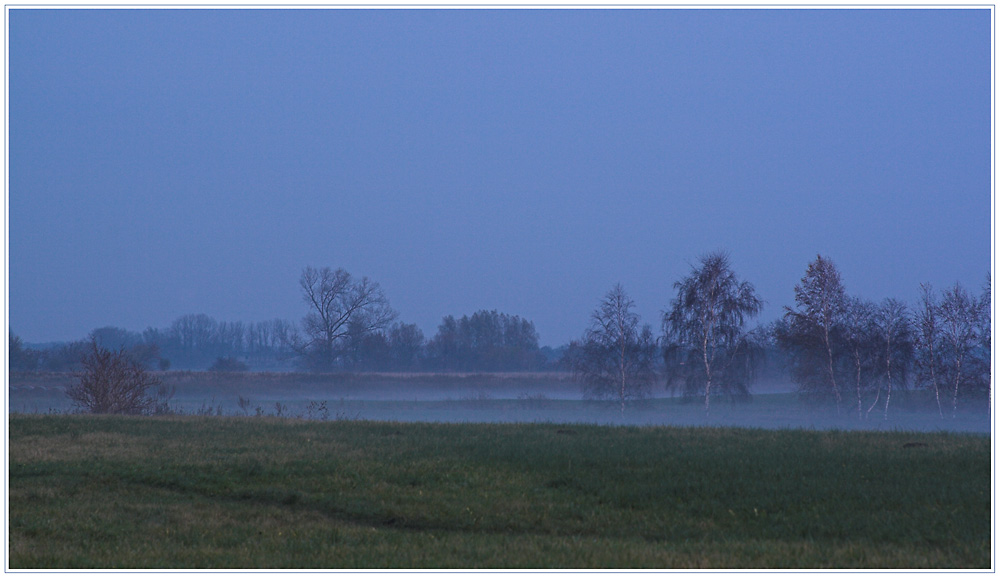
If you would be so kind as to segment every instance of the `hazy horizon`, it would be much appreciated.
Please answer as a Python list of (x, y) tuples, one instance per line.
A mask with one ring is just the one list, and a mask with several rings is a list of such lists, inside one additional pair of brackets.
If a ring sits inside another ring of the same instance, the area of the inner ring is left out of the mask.
[(301, 320), (306, 311), (297, 282), (304, 266), (339, 268), (380, 283), (401, 322), (416, 323), (430, 339), (442, 318), (493, 309), (534, 321), (542, 345), (556, 347), (581, 336), (600, 297), (620, 281), (656, 334), (677, 282), (702, 253), (728, 249), (735, 271), (767, 300), (761, 322), (780, 317), (809, 261), (820, 253), (836, 262), (849, 293), (877, 301), (889, 296), (913, 303), (923, 281), (942, 289), (957, 282), (978, 295), (991, 267), (991, 13), (989, 9), (627, 10), (40, 10), (9, 8), (8, 322), (26, 343), (77, 340), (97, 327), (163, 328), (182, 315), (204, 313), (222, 321)]

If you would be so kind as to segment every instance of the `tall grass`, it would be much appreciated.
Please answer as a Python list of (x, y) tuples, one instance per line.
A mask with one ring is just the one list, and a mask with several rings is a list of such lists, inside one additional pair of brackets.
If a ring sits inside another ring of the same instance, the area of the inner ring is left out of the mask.
[(339, 421), (313, 422), (267, 418), (146, 418), (14, 415), (10, 417), (9, 482), (10, 568), (990, 568), (990, 440), (983, 436), (825, 431), (774, 431), (749, 429), (573, 426), (549, 424), (443, 424)]

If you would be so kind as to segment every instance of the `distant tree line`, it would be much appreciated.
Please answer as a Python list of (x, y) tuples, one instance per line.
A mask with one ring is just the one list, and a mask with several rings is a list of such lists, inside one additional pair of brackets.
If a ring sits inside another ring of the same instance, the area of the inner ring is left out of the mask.
[(752, 284), (737, 277), (725, 252), (704, 254), (686, 275), (664, 292), (669, 304), (661, 313), (659, 336), (634, 313), (635, 304), (619, 283), (600, 300), (582, 337), (557, 350), (539, 347), (539, 336), (531, 320), (493, 310), (480, 310), (469, 315), (444, 317), (435, 335), (428, 340), (416, 325), (400, 322), (379, 284), (364, 277), (357, 279), (342, 269), (305, 267), (299, 281), (306, 313), (299, 325), (280, 319), (251, 323), (218, 321), (204, 314), (179, 316), (169, 327), (135, 332), (115, 327), (98, 327), (84, 340), (36, 350), (28, 347), (11, 331), (9, 335), (9, 362), (11, 371), (77, 371), (92, 345), (123, 352), (145, 369), (363, 371), (537, 371), (569, 369), (577, 375), (588, 398), (616, 400), (624, 412), (626, 403), (648, 397), (655, 387), (664, 387), (690, 399), (700, 399), (707, 413), (715, 399), (747, 400), (761, 371), (784, 371), (805, 398), (867, 420), (874, 414), (886, 417), (900, 391), (919, 391), (932, 400), (941, 416), (955, 415), (962, 402), (988, 403), (991, 371), (990, 316), (991, 283), (989, 275), (977, 296), (958, 284), (938, 292), (923, 284), (918, 302), (910, 305), (891, 297), (877, 303), (848, 295), (834, 262), (820, 255), (808, 265), (804, 276), (794, 288), (795, 307), (785, 307), (784, 316), (767, 326), (750, 325), (764, 307)]
[(364, 277), (358, 280), (343, 270), (304, 268), (299, 284), (307, 310), (300, 326), (281, 319), (250, 323), (219, 321), (205, 314), (182, 315), (164, 329), (148, 328), (141, 333), (110, 326), (95, 329), (83, 340), (40, 349), (30, 349), (11, 331), (8, 336), (11, 371), (79, 371), (85, 356), (93, 352), (91, 342), (110, 351), (123, 350), (134, 360), (149, 370), (202, 370), (233, 371), (252, 370), (361, 371), (537, 371), (558, 368), (558, 357), (548, 348), (540, 349), (535, 324), (516, 315), (484, 310), (457, 319), (451, 315), (444, 317), (437, 333), (429, 341), (415, 324), (400, 323), (378, 284)]
[(35, 349), (26, 348), (19, 337), (10, 332), (10, 365), (12, 371), (75, 371), (80, 369), (82, 357), (89, 352), (91, 339), (100, 347), (111, 350), (121, 349), (147, 369), (158, 370), (176, 369), (189, 370), (207, 369), (234, 360), (258, 368), (275, 368), (285, 366), (295, 353), (291, 347), (296, 329), (291, 323), (278, 319), (256, 323), (220, 322), (204, 314), (192, 314), (179, 317), (167, 329), (148, 328), (140, 333), (117, 327), (107, 326), (94, 329), (86, 339), (47, 348)]

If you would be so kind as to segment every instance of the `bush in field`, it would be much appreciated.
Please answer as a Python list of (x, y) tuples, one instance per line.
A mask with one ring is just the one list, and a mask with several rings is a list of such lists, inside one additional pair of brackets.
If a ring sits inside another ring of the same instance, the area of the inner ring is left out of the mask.
[(79, 379), (76, 384), (67, 389), (67, 394), (77, 406), (91, 413), (102, 414), (147, 414), (162, 411), (163, 407), (156, 396), (150, 394), (150, 389), (157, 388), (157, 393), (163, 393), (159, 379), (147, 372), (142, 365), (126, 353), (124, 348), (112, 350), (99, 346), (95, 340), (91, 340), (88, 352), (81, 361), (83, 369), (78, 375)]

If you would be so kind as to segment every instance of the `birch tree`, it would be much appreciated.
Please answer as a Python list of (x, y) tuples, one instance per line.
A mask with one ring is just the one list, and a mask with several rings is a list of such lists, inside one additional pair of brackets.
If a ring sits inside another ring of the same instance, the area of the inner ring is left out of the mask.
[(586, 396), (592, 398), (615, 399), (619, 404), (624, 415), (626, 401), (645, 398), (655, 376), (653, 368), (656, 347), (651, 329), (647, 324), (640, 329), (638, 315), (632, 311), (635, 305), (619, 283), (614, 288), (607, 293), (591, 316), (591, 325), (587, 330), (581, 343), (573, 343), (568, 354), (575, 375), (583, 382)]
[[(905, 304), (895, 299), (886, 298), (876, 310), (873, 319), (874, 326), (878, 340), (877, 357), (879, 369), (886, 386), (886, 393), (883, 414), (883, 419), (887, 419), (894, 384), (906, 385), (906, 372), (912, 358), (913, 347), (908, 312)], [(876, 398), (868, 412), (870, 413), (878, 402), (878, 394), (882, 391), (880, 386)]]
[(941, 393), (939, 385), (941, 370), (940, 366), (942, 358), (942, 329), (937, 298), (930, 284), (920, 284), (921, 293), (917, 306), (913, 314), (913, 324), (915, 331), (915, 363), (918, 383), (933, 390), (940, 417), (944, 418), (941, 400)]
[(873, 354), (878, 347), (875, 328), (875, 307), (873, 303), (859, 298), (851, 298), (848, 302), (844, 322), (844, 336), (845, 344), (849, 353), (851, 367), (853, 371), (857, 415), (860, 420), (865, 416), (863, 408), (863, 398), (874, 382), (872, 376), (874, 369)]
[[(816, 261), (810, 262), (802, 281), (794, 287), (796, 309), (786, 308), (785, 318), (788, 322), (791, 340), (797, 343), (801, 352), (810, 353), (811, 349), (817, 348), (823, 367), (821, 381), (833, 396), (839, 413), (842, 401), (841, 393), (837, 378), (838, 333), (842, 331), (842, 325), (847, 303), (846, 293), (836, 266), (829, 258), (817, 255)], [(799, 374), (811, 382), (818, 376)]]
[(746, 362), (754, 357), (755, 347), (744, 328), (747, 322), (761, 312), (763, 303), (750, 283), (739, 280), (731, 268), (728, 255), (723, 252), (714, 252), (701, 257), (697, 266), (693, 266), (690, 274), (674, 284), (677, 294), (672, 302), (671, 309), (663, 314), (665, 360), (669, 366), (686, 368), (681, 374), (688, 391), (700, 386), (704, 397), (704, 411), (709, 414), (711, 396), (716, 392), (747, 395), (750, 376), (746, 370), (754, 366)]
[(956, 414), (961, 385), (969, 379), (967, 363), (970, 354), (976, 346), (976, 328), (980, 307), (976, 300), (957, 282), (956, 285), (944, 291), (939, 307), (943, 338), (949, 358), (949, 381), (952, 398), (952, 417)]
[[(992, 370), (991, 329), (992, 308), (991, 279), (991, 274), (987, 273), (986, 280), (980, 297), (978, 301), (977, 322), (976, 326), (977, 338), (976, 358), (981, 386), (988, 389), (990, 386)], [(989, 392), (990, 400), (992, 392)]]

